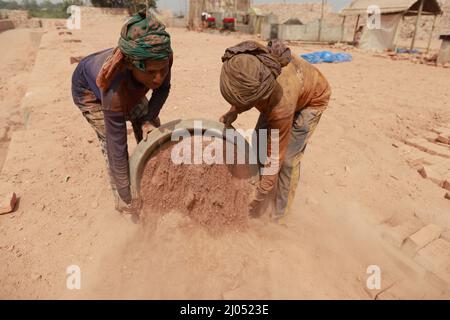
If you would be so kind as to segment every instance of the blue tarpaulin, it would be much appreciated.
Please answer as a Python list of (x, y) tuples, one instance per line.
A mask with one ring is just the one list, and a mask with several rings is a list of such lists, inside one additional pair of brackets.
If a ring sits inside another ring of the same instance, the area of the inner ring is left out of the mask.
[(322, 51), (318, 52), (314, 52), (300, 55), (302, 56), (301, 57), (307, 61), (312, 64), (323, 63), (323, 62), (328, 63), (333, 63), (348, 62), (352, 61), (352, 55), (347, 53), (335, 53), (328, 51)]
[(415, 54), (419, 53), (419, 51), (415, 49), (411, 50), (402, 48), (397, 48), (396, 51), (396, 53), (404, 54), (403, 53)]

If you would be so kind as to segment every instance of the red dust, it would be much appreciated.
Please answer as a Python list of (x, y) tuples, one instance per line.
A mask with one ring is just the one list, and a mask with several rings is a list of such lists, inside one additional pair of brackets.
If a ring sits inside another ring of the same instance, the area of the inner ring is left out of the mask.
[[(241, 229), (247, 227), (249, 199), (252, 191), (250, 168), (246, 165), (240, 164), (174, 164), (171, 158), (171, 152), (176, 143), (167, 143), (152, 155), (146, 164), (141, 182), (141, 195), (143, 202), (143, 221), (149, 220), (151, 216), (157, 214), (161, 215), (175, 210), (187, 215), (196, 222), (212, 231), (218, 231), (226, 228)], [(225, 154), (226, 143), (224, 143), (224, 158)]]

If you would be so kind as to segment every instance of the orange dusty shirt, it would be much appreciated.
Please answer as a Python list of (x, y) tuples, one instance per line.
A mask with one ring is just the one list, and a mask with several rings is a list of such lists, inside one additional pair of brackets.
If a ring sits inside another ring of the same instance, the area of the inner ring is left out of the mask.
[[(290, 134), (294, 119), (294, 114), (299, 111), (305, 108), (319, 108), (323, 110), (327, 107), (331, 94), (331, 88), (327, 80), (318, 69), (301, 58), (293, 57), (292, 61), (282, 69), (282, 74), (276, 79), (280, 86), (278, 89), (282, 91), (282, 96), (280, 101), (275, 105), (271, 107), (269, 105), (256, 107), (261, 113), (265, 115), (268, 123), (267, 129), (279, 129), (279, 153), (277, 158), (279, 159), (279, 168), (282, 165), (289, 141)], [(259, 190), (264, 193), (268, 193), (275, 185), (277, 178), (277, 173), (270, 175), (262, 175), (260, 183)], [(270, 130), (269, 131), (268, 144), (267, 148), (269, 156), (272, 154), (270, 139)]]

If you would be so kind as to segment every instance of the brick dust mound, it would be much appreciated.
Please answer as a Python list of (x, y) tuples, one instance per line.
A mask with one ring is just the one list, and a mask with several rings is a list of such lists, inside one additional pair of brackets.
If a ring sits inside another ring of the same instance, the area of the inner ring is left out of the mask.
[[(152, 155), (145, 165), (141, 182), (141, 197), (143, 201), (143, 210), (142, 219), (144, 223), (159, 215), (175, 210), (187, 215), (196, 222), (212, 231), (218, 231), (225, 228), (244, 229), (247, 225), (249, 200), (254, 187), (250, 184), (251, 175), (249, 166), (244, 164), (206, 164), (202, 160), (202, 164), (175, 164), (171, 158), (171, 152), (177, 142), (169, 142), (164, 145)], [(226, 158), (226, 143), (223, 143), (223, 157)], [(203, 148), (209, 143), (203, 142)], [(188, 137), (191, 143), (193, 144), (193, 139)]]

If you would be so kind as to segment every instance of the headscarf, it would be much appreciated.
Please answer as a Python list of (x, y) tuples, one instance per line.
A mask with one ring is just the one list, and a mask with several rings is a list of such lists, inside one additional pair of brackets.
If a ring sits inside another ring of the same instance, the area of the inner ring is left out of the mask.
[(165, 26), (157, 19), (153, 13), (149, 11), (146, 16), (145, 10), (141, 10), (136, 14), (132, 16), (123, 24), (120, 37), (118, 41), (118, 46), (110, 57), (105, 62), (97, 77), (96, 82), (99, 87), (104, 90), (108, 89), (113, 78), (117, 71), (123, 66), (123, 62), (127, 61), (140, 70), (145, 71), (145, 60), (161, 60), (168, 59), (172, 52), (170, 40), (170, 36), (165, 30)]
[(247, 109), (253, 106), (257, 102), (269, 98), (273, 91), (276, 85), (276, 79), (281, 73), (281, 69), (291, 61), (291, 53), (289, 48), (285, 46), (282, 42), (276, 40), (269, 42), (267, 47), (260, 44), (254, 41), (245, 41), (233, 47), (227, 48), (222, 58), (223, 65), (220, 80), (220, 89), (223, 96), (229, 103), (239, 108)]

